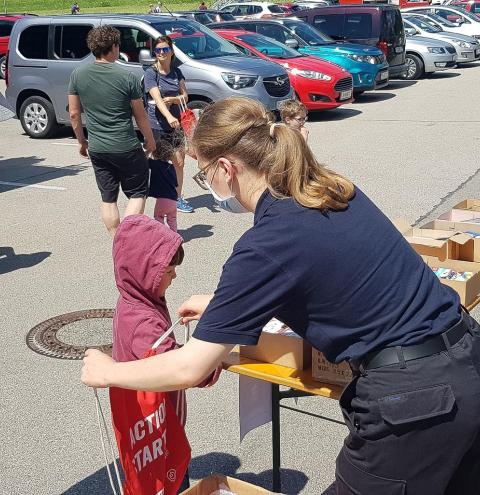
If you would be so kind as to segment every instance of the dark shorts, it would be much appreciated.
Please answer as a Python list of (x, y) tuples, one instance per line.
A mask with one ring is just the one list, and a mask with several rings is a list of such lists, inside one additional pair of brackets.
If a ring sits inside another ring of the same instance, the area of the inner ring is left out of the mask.
[(148, 162), (144, 152), (141, 147), (127, 152), (119, 153), (102, 153), (90, 152), (89, 154), (95, 174), (97, 185), (100, 191), (103, 202), (110, 203), (115, 203), (118, 198), (120, 184), (123, 192), (128, 198), (143, 198), (148, 196), (148, 187), (149, 171)]

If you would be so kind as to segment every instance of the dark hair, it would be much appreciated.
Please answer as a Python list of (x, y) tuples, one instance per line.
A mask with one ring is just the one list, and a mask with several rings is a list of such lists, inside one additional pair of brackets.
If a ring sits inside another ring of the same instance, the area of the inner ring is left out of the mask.
[(152, 46), (156, 47), (159, 43), (167, 43), (171, 50), (172, 54), (171, 62), (173, 62), (175, 58), (175, 56), (172, 39), (168, 36), (166, 35), (162, 35), (156, 39), (154, 45)]
[(184, 250), (182, 244), (181, 244), (174, 255), (173, 256), (169, 264), (169, 266), (178, 266), (182, 264), (184, 257)]
[(120, 46), (120, 31), (112, 26), (100, 26), (90, 30), (87, 36), (87, 45), (96, 58), (110, 53), (114, 45)]

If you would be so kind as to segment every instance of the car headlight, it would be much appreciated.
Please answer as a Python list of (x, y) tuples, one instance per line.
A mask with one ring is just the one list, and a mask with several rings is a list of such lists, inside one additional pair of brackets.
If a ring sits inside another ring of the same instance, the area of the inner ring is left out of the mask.
[(374, 64), (378, 63), (375, 56), (368, 55), (350, 54), (346, 54), (345, 56), (350, 59), (358, 62), (362, 62), (367, 63)]
[(247, 75), (231, 73), (222, 73), (222, 78), (230, 88), (237, 90), (253, 86), (256, 82), (258, 80), (258, 76), (254, 75)]
[(427, 47), (427, 48), (430, 53), (434, 53), (438, 54), (445, 53), (445, 49), (441, 47)]
[(320, 72), (308, 70), (302, 70), (294, 68), (290, 70), (292, 74), (301, 76), (302, 77), (309, 79), (328, 81), (332, 80), (332, 77), (326, 74)]
[(471, 44), (462, 40), (457, 39), (453, 39), (449, 41), (451, 41), (455, 44), (456, 44), (463, 48), (471, 48), (472, 46)]

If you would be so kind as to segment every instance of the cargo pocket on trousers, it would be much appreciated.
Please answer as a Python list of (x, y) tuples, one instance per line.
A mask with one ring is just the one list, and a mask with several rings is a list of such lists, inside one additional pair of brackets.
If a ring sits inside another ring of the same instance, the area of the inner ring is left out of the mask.
[(353, 464), (342, 449), (337, 459), (336, 480), (335, 484), (336, 490), (336, 495), (404, 495), (406, 492), (406, 481), (391, 479), (375, 475), (364, 471)]
[(450, 385), (446, 384), (443, 384), (434, 386), (390, 395), (378, 399), (380, 413), (384, 421), (393, 427), (399, 429), (409, 429), (420, 422), (441, 422), (449, 419), (449, 414), (453, 411), (455, 403), (455, 399), (453, 391)]

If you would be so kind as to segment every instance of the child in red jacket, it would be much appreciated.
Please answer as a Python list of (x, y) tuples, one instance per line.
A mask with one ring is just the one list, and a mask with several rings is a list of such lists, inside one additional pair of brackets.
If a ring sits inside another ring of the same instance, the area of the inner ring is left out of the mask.
[[(144, 215), (133, 215), (125, 218), (117, 229), (113, 244), (113, 254), (115, 278), (120, 295), (117, 304), (113, 322), (113, 348), (112, 357), (117, 361), (129, 361), (142, 359), (155, 342), (172, 325), (165, 298), (165, 292), (176, 277), (176, 267), (182, 263), (184, 255), (181, 237), (167, 226)], [(186, 415), (186, 403), (185, 390), (169, 392), (171, 400), (181, 424), (185, 427)], [(179, 347), (172, 333), (160, 345), (156, 350), (157, 354)], [(199, 386), (211, 386), (218, 380), (219, 369), (213, 375)], [(188, 487), (188, 473), (180, 492)]]

